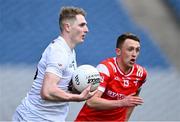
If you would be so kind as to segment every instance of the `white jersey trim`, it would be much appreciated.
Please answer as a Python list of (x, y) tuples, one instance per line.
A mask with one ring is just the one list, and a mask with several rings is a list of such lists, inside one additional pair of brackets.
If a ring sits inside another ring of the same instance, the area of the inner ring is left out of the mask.
[(107, 69), (106, 65), (102, 64), (100, 64), (96, 67), (100, 73), (103, 73), (109, 77), (110, 77), (110, 74), (108, 68)]
[(105, 88), (101, 86), (98, 86), (98, 90), (102, 92), (106, 91), (105, 90)]
[(134, 64), (131, 70), (128, 74), (124, 74), (121, 70), (117, 64), (116, 57), (114, 57), (116, 68), (117, 66), (117, 69), (120, 73), (121, 74), (125, 76), (129, 76), (133, 73), (134, 69)]

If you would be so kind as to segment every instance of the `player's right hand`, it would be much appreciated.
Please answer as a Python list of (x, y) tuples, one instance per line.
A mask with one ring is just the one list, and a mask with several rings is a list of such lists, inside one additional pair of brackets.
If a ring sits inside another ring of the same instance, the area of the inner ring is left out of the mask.
[(87, 87), (81, 92), (80, 97), (80, 101), (83, 101), (89, 99), (95, 94), (96, 90), (92, 92), (90, 91), (92, 84), (89, 84), (88, 87)]

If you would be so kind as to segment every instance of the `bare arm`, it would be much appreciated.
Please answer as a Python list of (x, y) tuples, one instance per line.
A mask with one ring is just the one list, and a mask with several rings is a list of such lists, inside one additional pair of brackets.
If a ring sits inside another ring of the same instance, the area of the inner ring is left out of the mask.
[(57, 87), (59, 86), (57, 85), (60, 80), (60, 78), (54, 74), (49, 72), (45, 74), (42, 87), (41, 90), (41, 95), (42, 99), (53, 101), (63, 101), (61, 102), (70, 101), (81, 101), (89, 99), (92, 95), (91, 93), (90, 95), (90, 86), (85, 89), (81, 94), (75, 94), (69, 93), (64, 91)]
[[(126, 121), (128, 121), (135, 107), (136, 106), (131, 106), (133, 107), (128, 107), (126, 118)], [(140, 88), (138, 91), (134, 96), (139, 96), (140, 92)]]
[(102, 98), (101, 97), (103, 93), (104, 92), (98, 91), (96, 93), (91, 99), (87, 100), (87, 105), (90, 107), (101, 110), (105, 110), (112, 109), (120, 107), (126, 107), (139, 105), (143, 103), (142, 99), (140, 97), (134, 96), (133, 95), (135, 94), (132, 94), (128, 96), (127, 95), (124, 99), (120, 100), (109, 100)]

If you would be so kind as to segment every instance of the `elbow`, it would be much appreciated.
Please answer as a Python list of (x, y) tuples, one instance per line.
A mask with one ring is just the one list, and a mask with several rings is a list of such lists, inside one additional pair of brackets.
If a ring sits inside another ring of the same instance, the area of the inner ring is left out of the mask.
[(41, 98), (44, 100), (50, 100), (50, 95), (48, 91), (42, 88), (40, 94)]
[(49, 96), (48, 98), (48, 95), (41, 93), (40, 95), (43, 100), (48, 100)]

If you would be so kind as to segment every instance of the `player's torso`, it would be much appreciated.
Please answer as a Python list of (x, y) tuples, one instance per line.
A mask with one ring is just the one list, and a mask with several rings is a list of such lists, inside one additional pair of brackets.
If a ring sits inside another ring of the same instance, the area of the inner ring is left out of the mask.
[[(60, 74), (62, 75), (60, 78), (60, 82), (58, 83), (58, 87), (67, 92), (70, 79), (71, 81), (72, 75), (77, 66), (76, 61), (75, 53), (74, 51), (70, 53), (66, 49), (63, 42), (55, 40), (55, 42), (47, 47), (42, 55), (41, 59), (38, 64), (37, 71), (37, 75), (36, 73), (35, 79), (31, 88), (31, 89), (28, 94), (28, 102), (30, 102), (30, 105), (35, 106), (35, 109), (39, 110), (38, 109), (43, 107), (50, 111), (54, 112), (57, 111), (57, 112), (59, 111), (61, 107), (59, 107), (68, 104), (65, 102), (56, 102), (46, 101), (40, 98), (40, 91), (42, 86), (45, 73), (47, 69), (47, 65), (49, 65), (53, 65), (49, 67), (57, 67), (54, 69), (58, 69), (54, 71), (61, 72)], [(49, 62), (47, 57), (50, 57), (50, 55), (53, 59), (52, 64), (50, 63)], [(62, 58), (63, 62), (58, 63), (59, 59), (58, 59), (59, 57)], [(60, 106), (55, 108), (54, 107), (54, 106)], [(57, 60), (57, 64), (53, 62), (56, 62)], [(49, 51), (52, 50), (53, 50), (53, 52)], [(58, 67), (62, 67), (63, 68), (58, 68)], [(53, 55), (54, 53), (54, 57)], [(49, 53), (50, 52), (52, 53)], [(60, 55), (62, 56), (59, 56)]]
[(113, 70), (110, 71), (111, 77), (110, 81), (108, 81), (105, 92), (104, 91), (103, 97), (107, 99), (122, 99), (126, 96), (133, 93), (137, 92), (137, 91), (142, 84), (143, 83), (142, 79), (143, 80), (142, 76), (143, 74), (143, 68), (138, 65), (134, 64), (134, 65), (131, 70), (128, 74), (124, 74), (118, 67), (115, 61), (113, 61), (112, 59), (111, 64), (113, 64)]
[[(56, 55), (61, 55), (63, 62), (66, 62), (64, 63), (61, 62), (59, 63), (58, 64), (59, 67), (63, 67), (62, 74), (62, 76), (60, 78), (61, 81), (60, 81), (58, 85), (59, 85), (59, 87), (65, 90), (67, 90), (67, 88), (68, 84), (72, 77), (72, 75), (74, 71), (77, 67), (76, 59), (76, 55), (74, 50), (71, 52), (64, 47), (68, 46), (63, 43), (65, 42), (62, 42), (58, 41), (60, 42), (55, 41), (52, 47), (52, 44), (49, 45), (43, 54), (41, 59), (38, 65), (38, 70), (39, 70), (38, 74), (37, 79), (39, 78), (40, 83), (43, 80), (45, 72), (46, 72), (47, 60), (48, 55), (49, 57), (49, 48), (55, 48), (56, 52), (57, 52), (59, 53), (57, 54), (58, 53), (54, 54), (56, 53), (53, 54)], [(59, 56), (53, 56), (53, 57), (56, 62), (56, 60), (58, 61)]]
[(108, 83), (105, 91), (103, 97), (107, 97), (109, 99), (123, 99), (124, 97), (125, 96), (126, 96), (132, 93), (137, 91), (140, 84), (139, 83), (139, 79), (137, 79), (135, 74), (131, 74), (130, 76), (125, 76), (118, 73), (116, 74), (115, 74), (113, 79)]

